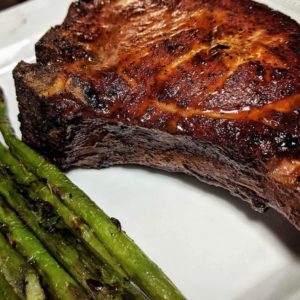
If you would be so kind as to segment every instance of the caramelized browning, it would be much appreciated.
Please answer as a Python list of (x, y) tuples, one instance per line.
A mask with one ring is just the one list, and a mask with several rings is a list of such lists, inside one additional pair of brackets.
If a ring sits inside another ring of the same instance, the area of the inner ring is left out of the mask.
[[(204, 117), (237, 120), (249, 120), (262, 123), (266, 126), (274, 127), (273, 115), (277, 117), (278, 113), (293, 114), (299, 107), (300, 88), (299, 77), (299, 31), (299, 26), (284, 16), (270, 10), (266, 7), (250, 1), (240, 0), (233, 5), (233, 1), (151, 1), (131, 0), (125, 1), (78, 3), (73, 5), (64, 24), (52, 30), (55, 34), (55, 41), (51, 31), (37, 44), (37, 59), (43, 62), (48, 59), (39, 49), (48, 48), (55, 53), (50, 56), (53, 64), (53, 57), (64, 65), (54, 86), (45, 87), (44, 94), (49, 96), (63, 92), (67, 85), (67, 90), (74, 93), (75, 97), (96, 109), (100, 116), (141, 124), (154, 127), (158, 121), (157, 114), (165, 118), (164, 127), (174, 133), (181, 118)], [(72, 54), (71, 58), (66, 54), (67, 50)], [(83, 96), (83, 90), (91, 91)]]
[(280, 182), (284, 184), (297, 189), (300, 191), (299, 181), (300, 179), (300, 160), (292, 160), (284, 159), (280, 161), (275, 163), (270, 163), (270, 173), (271, 177)]
[(204, 181), (225, 187), (233, 193), (249, 201), (259, 210), (271, 206), (287, 216), (291, 222), (300, 228), (300, 26), (288, 17), (265, 6), (249, 0), (95, 0), (74, 2), (62, 25), (52, 28), (36, 45), (37, 64), (19, 63), (14, 72), (20, 109), (21, 130), (26, 141), (65, 168), (73, 166), (97, 167), (123, 163), (135, 163), (190, 174)]

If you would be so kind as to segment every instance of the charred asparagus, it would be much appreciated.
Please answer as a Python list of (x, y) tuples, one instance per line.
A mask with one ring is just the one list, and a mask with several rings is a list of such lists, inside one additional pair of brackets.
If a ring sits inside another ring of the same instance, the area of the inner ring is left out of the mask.
[(47, 182), (48, 186), (64, 203), (68, 207), (72, 210), (90, 226), (94, 231), (96, 235), (112, 255), (116, 258), (131, 280), (139, 286), (150, 297), (156, 299), (182, 299), (184, 298), (180, 292), (166, 276), (136, 245), (123, 231), (118, 228), (106, 214), (81, 190), (69, 180), (65, 174), (61, 172), (58, 168), (48, 162), (40, 155), (21, 141), (16, 137), (7, 117), (5, 101), (2, 96), (0, 100), (0, 130), (4, 138), (12, 153), (32, 172)]
[[(14, 249), (12, 247), (0, 232), (0, 265), (1, 271), (6, 280), (10, 285), (18, 296), (23, 299), (32, 300), (44, 300), (45, 298), (44, 292), (40, 284), (38, 276), (34, 269), (30, 266), (20, 254)], [(1, 230), (6, 232), (6, 227), (2, 224)]]
[[(129, 297), (128, 292), (124, 291), (127, 287), (127, 282), (122, 280), (106, 265), (102, 263), (87, 250), (71, 233), (56, 213), (54, 209), (45, 202), (41, 200), (28, 202), (15, 188), (12, 181), (9, 176), (4, 176), (0, 173), (0, 193), (28, 226), (43, 243), (51, 253), (70, 273), (92, 298), (97, 299), (120, 299), (123, 294)], [(136, 290), (129, 296), (137, 298)]]
[(77, 283), (58, 263), (48, 252), (41, 243), (17, 216), (8, 206), (2, 198), (0, 198), (0, 222), (5, 226), (6, 236), (15, 246), (18, 251), (31, 263), (36, 266), (42, 279), (43, 285), (47, 287), (48, 291), (54, 299), (71, 300), (83, 299), (88, 299), (87, 295), (81, 287)]
[(1, 271), (0, 274), (0, 289), (3, 299), (16, 300), (20, 300), (25, 298), (23, 298), (19, 297), (13, 288), (7, 281)]

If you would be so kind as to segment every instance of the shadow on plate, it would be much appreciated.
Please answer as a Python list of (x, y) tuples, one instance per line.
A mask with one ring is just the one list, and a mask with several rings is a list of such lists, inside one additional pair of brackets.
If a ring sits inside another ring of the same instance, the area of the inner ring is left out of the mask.
[(300, 264), (294, 264), (292, 265), (288, 265), (283, 268), (279, 270), (271, 276), (267, 278), (251, 289), (235, 300), (282, 300), (300, 300), (300, 289), (299, 285), (300, 279)]
[[(165, 171), (158, 170), (145, 167), (135, 166), (122, 166), (123, 168), (130, 169), (142, 169), (153, 174), (161, 174), (178, 179), (182, 181), (186, 184), (199, 188), (205, 192), (210, 193), (215, 195), (219, 198), (228, 202), (232, 205), (237, 209), (243, 212), (250, 220), (261, 223), (273, 232), (273, 233), (287, 248), (294, 256), (300, 260), (300, 232), (292, 225), (282, 216), (273, 209), (269, 209), (263, 214), (257, 212), (253, 210), (247, 202), (242, 201), (238, 198), (233, 196), (227, 191), (221, 188), (213, 186), (203, 183), (199, 181), (194, 177), (182, 174), (165, 172)], [(299, 270), (299, 280), (300, 278), (300, 268)]]

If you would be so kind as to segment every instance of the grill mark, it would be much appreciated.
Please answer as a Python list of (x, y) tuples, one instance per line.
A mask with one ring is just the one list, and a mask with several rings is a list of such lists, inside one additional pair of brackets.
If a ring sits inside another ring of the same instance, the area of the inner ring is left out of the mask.
[[(217, 79), (214, 83), (207, 86), (208, 93), (214, 93), (220, 90), (223, 86), (227, 79), (231, 77), (238, 69), (242, 65), (251, 61), (258, 61), (264, 64), (267, 64), (273, 67), (278, 67), (283, 68), (287, 66), (276, 56), (268, 50), (268, 45), (273, 44), (277, 45), (277, 44), (282, 42), (282, 36), (267, 36), (265, 30), (259, 30), (252, 33), (246, 42), (245, 39), (239, 35), (227, 36), (221, 39), (215, 39), (211, 41), (211, 44), (200, 44), (195, 43), (190, 51), (189, 51), (175, 59), (160, 72), (157, 76), (157, 81), (159, 85), (162, 82), (167, 81), (169, 76), (175, 71), (177, 67), (181, 66), (182, 64), (190, 62), (194, 57), (204, 51), (204, 56), (209, 56), (209, 52), (213, 51), (213, 49), (221, 45), (227, 45), (222, 49), (223, 61), (228, 70), (223, 76)], [(262, 37), (265, 39), (264, 43), (261, 42)]]

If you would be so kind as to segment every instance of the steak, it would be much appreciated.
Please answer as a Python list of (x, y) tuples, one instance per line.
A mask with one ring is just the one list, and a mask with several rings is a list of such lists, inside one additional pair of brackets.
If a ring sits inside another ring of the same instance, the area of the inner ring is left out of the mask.
[(78, 1), (72, 4), (62, 25), (50, 29), (36, 45), (37, 64), (29, 64), (21, 61), (14, 70), (14, 76), (20, 113), (21, 129), (24, 141), (64, 169), (72, 167), (101, 168), (113, 165), (130, 164), (144, 165), (174, 172), (182, 172), (194, 176), (200, 180), (226, 189), (252, 204), (253, 208), (262, 212), (268, 207), (275, 208), (300, 230), (300, 26), (290, 18), (261, 4), (247, 0), (150, 0), (96, 1)]

